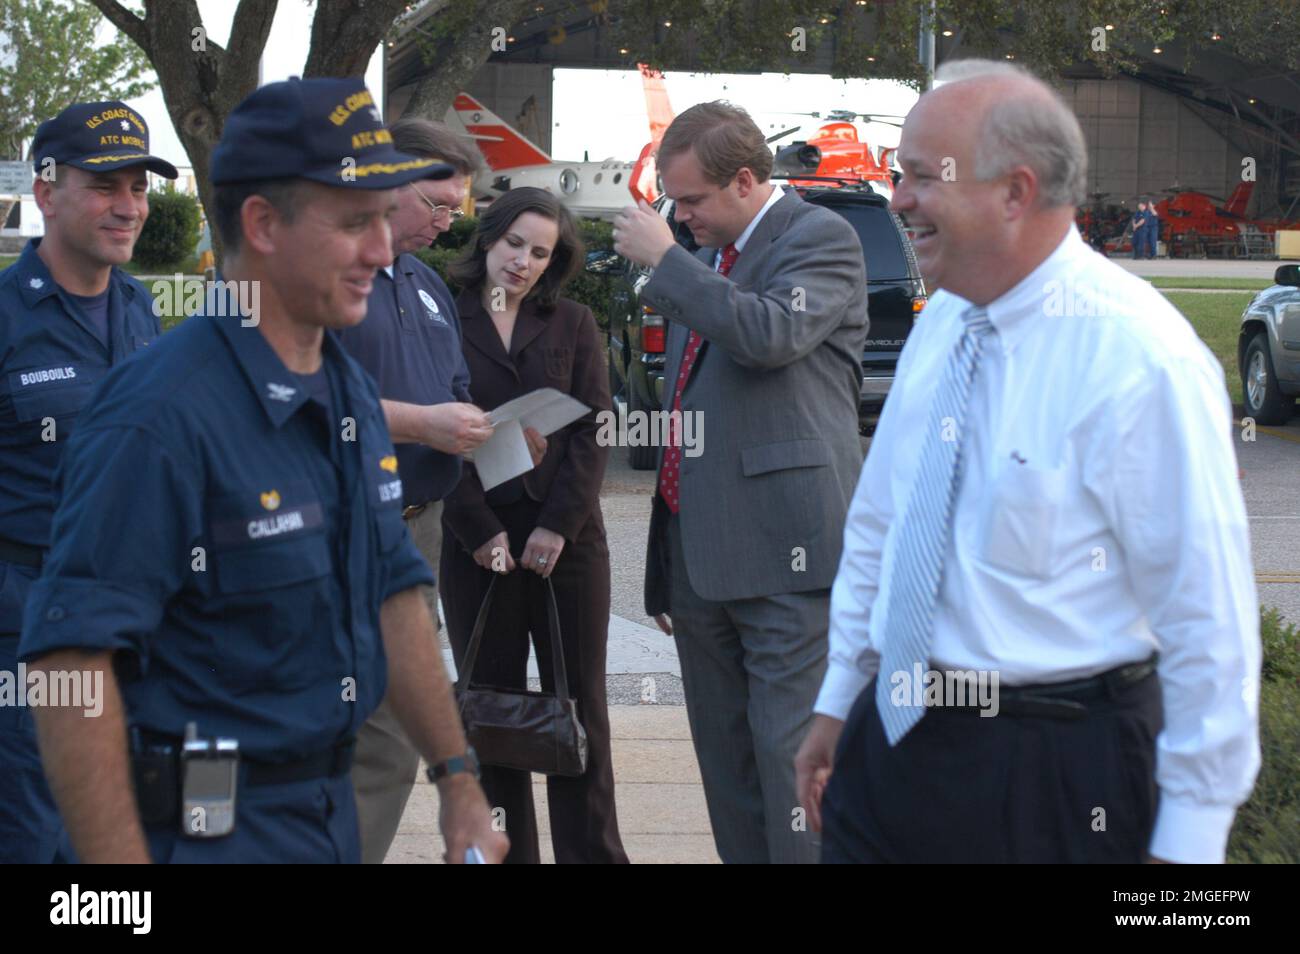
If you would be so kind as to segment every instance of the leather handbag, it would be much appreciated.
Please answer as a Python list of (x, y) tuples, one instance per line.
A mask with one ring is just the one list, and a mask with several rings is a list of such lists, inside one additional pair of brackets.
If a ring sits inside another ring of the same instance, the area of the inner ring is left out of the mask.
[(455, 688), (460, 714), (468, 740), (482, 763), (550, 775), (577, 777), (586, 771), (588, 752), (587, 735), (577, 716), (576, 701), (570, 696), (561, 640), (558, 608), (551, 579), (544, 580), (547, 589), (551, 651), (554, 669), (554, 693), (473, 684), (473, 669), (482, 641), (498, 578), (495, 573), (480, 608)]

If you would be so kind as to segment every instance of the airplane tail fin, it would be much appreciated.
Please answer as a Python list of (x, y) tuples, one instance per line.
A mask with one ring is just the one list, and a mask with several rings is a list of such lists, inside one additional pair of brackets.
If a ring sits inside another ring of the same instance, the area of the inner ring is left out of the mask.
[(472, 137), (491, 170), (549, 164), (552, 157), (468, 94), (461, 91), (456, 97), (444, 118), (452, 129), (459, 127)]
[(641, 74), (646, 103), (652, 145), (657, 148), (667, 127), (671, 124), (674, 115), (665, 86), (662, 72), (651, 68), (642, 63), (637, 63), (638, 68)]
[(657, 145), (654, 141), (644, 145), (628, 178), (628, 188), (635, 202), (644, 201), (651, 204), (659, 197), (656, 153)]
[(1234, 190), (1225, 206), (1225, 211), (1233, 215), (1244, 217), (1254, 186), (1254, 182), (1242, 181)]

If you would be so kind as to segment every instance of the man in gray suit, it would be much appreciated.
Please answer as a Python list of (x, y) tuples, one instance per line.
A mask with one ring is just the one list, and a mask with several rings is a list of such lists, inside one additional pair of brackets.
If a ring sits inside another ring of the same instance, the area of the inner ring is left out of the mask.
[(695, 418), (695, 433), (708, 435), (701, 454), (682, 453), (680, 421), (674, 422), (677, 445), (661, 451), (647, 557), (646, 610), (677, 641), (689, 717), (719, 856), (726, 862), (815, 862), (819, 853), (815, 835), (806, 827), (795, 791), (793, 761), (826, 667), (829, 591), (839, 560), (844, 522), (862, 460), (858, 431), (860, 362), (867, 331), (866, 280), (861, 244), (846, 220), (768, 182), (773, 159), (760, 130), (742, 109), (718, 102), (697, 105), (676, 118), (665, 134), (657, 154), (664, 192), (675, 201), (674, 215), (703, 247), (695, 256), (676, 244), (666, 222), (645, 203), (623, 210), (615, 224), (615, 249), (633, 261), (655, 269), (641, 296), (672, 323), (668, 337), (665, 404), (673, 413)]

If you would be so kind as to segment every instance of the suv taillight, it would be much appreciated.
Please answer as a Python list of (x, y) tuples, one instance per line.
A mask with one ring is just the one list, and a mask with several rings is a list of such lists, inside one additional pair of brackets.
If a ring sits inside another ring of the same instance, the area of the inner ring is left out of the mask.
[(917, 296), (912, 298), (912, 309), (914, 320), (925, 307), (928, 299), (924, 296)]
[(643, 312), (641, 336), (642, 351), (646, 353), (663, 353), (666, 348), (666, 335), (663, 318), (648, 307), (643, 306)]

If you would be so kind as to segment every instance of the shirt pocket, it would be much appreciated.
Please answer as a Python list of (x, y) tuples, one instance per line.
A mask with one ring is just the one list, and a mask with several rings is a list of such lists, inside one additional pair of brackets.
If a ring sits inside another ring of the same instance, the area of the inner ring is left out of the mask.
[(574, 349), (570, 346), (548, 346), (543, 349), (544, 369), (549, 384), (566, 393), (569, 391), (574, 357)]
[(1067, 477), (1066, 468), (1043, 469), (1016, 464), (1007, 467), (993, 486), (979, 555), (985, 563), (1000, 569), (1031, 578), (1046, 579), (1051, 573), (1059, 522), (1063, 509)]
[(330, 538), (321, 502), (308, 482), (299, 482), (221, 495), (210, 505), (215, 598), (212, 610), (229, 624), (230, 641), (218, 641), (213, 650), (220, 658), (212, 660), (214, 670), (228, 674), (232, 684), (251, 689), (294, 689), (313, 683), (326, 668), (336, 626), (332, 605)]
[(64, 418), (77, 415), (88, 402), (95, 382), (76, 364), (57, 367), (44, 367), (11, 372), (7, 377), (15, 420), (20, 423), (28, 423), (49, 418)]

